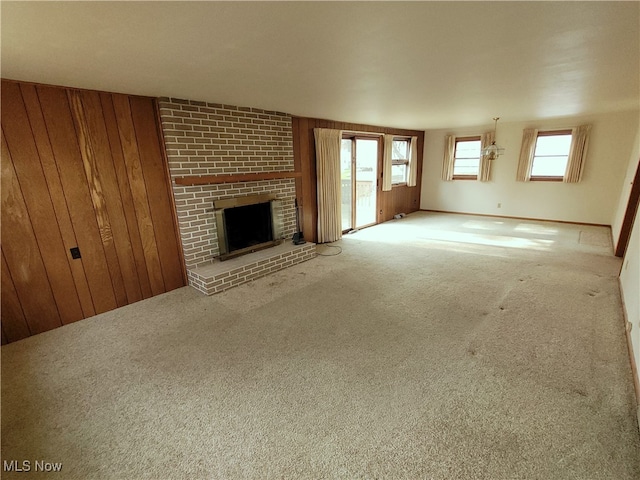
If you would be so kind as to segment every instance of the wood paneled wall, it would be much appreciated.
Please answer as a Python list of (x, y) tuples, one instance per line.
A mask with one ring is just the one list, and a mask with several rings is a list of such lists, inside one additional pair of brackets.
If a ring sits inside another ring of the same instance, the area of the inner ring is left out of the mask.
[[(148, 98), (29, 84), (3, 80), (1, 93), (2, 155), (2, 342), (11, 342), (180, 287), (187, 284), (155, 100)], [(78, 248), (82, 258), (72, 259), (71, 248)]]
[[(352, 132), (382, 134), (391, 134), (401, 136), (417, 136), (418, 160), (417, 185), (415, 187), (401, 186), (394, 186), (391, 191), (386, 192), (381, 190), (382, 182), (378, 182), (378, 223), (390, 220), (398, 213), (409, 213), (419, 210), (424, 142), (424, 131), (418, 131), (332, 121), (301, 117), (294, 117), (292, 122), (295, 170), (303, 173), (301, 178), (296, 179), (297, 200), (300, 206), (302, 228), (305, 239), (317, 243), (317, 185), (314, 128), (325, 128), (342, 130), (346, 132)], [(378, 169), (380, 178), (382, 173), (381, 159)]]

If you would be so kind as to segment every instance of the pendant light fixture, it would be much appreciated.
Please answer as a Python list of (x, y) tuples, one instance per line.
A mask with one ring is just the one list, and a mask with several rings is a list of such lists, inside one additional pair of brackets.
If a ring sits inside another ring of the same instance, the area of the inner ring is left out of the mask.
[(487, 157), (488, 160), (494, 160), (504, 153), (504, 148), (496, 144), (495, 137), (496, 139), (497, 122), (500, 117), (494, 117), (494, 138), (493, 142), (482, 150), (482, 155)]

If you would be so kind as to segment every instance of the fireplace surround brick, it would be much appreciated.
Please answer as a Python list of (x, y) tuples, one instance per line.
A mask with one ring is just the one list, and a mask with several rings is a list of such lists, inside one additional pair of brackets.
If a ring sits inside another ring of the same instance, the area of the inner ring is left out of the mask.
[[(173, 180), (177, 177), (294, 171), (292, 120), (289, 114), (247, 107), (243, 107), (164, 97), (159, 99), (159, 109), (176, 207), (180, 234), (190, 284), (203, 291), (198, 285), (203, 282), (192, 270), (213, 263), (219, 255), (218, 238), (213, 212), (213, 202), (222, 199), (266, 193), (275, 193), (282, 202), (282, 210), (285, 239), (290, 239), (296, 230), (295, 205), (295, 182), (293, 178), (271, 180), (198, 185), (177, 185)], [(228, 282), (223, 282), (224, 286), (228, 288)]]
[[(159, 108), (171, 177), (195, 176), (290, 171), (294, 171), (291, 116), (283, 113), (252, 108), (165, 97), (159, 99)], [(216, 228), (212, 211), (213, 201), (228, 198), (265, 193), (276, 193), (282, 201), (285, 238), (291, 238), (296, 229), (295, 212), (295, 179), (290, 179), (273, 180), (191, 186), (173, 185), (179, 226), (187, 269), (210, 262), (219, 255)]]

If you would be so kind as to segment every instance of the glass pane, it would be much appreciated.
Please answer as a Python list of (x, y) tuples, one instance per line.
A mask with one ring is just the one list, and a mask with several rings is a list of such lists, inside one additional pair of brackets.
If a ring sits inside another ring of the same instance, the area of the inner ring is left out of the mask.
[(470, 158), (468, 159), (455, 159), (454, 164), (454, 168), (453, 175), (478, 175), (479, 167), (479, 158)]
[(563, 177), (565, 173), (568, 156), (550, 156), (548, 157), (534, 157), (533, 164), (531, 172), (531, 176), (552, 176)]
[(536, 143), (535, 156), (568, 156), (570, 148), (572, 135), (568, 134), (569, 135), (562, 135), (542, 136), (538, 137)]
[(351, 181), (352, 161), (352, 149), (353, 143), (351, 139), (343, 139), (341, 145), (341, 204), (342, 230), (346, 230), (351, 228), (352, 208), (352, 185)]
[(391, 174), (392, 172), (392, 184), (401, 183), (406, 183), (406, 175), (407, 167), (404, 163), (400, 165), (392, 165)]
[(378, 140), (370, 139), (356, 139), (356, 166), (355, 170), (356, 190), (355, 209), (356, 207), (355, 228), (375, 223), (376, 219), (376, 184), (378, 153)]
[(455, 158), (479, 158), (481, 149), (481, 140), (475, 141), (460, 141), (456, 143)]
[(392, 143), (392, 160), (409, 160), (409, 140), (394, 140)]

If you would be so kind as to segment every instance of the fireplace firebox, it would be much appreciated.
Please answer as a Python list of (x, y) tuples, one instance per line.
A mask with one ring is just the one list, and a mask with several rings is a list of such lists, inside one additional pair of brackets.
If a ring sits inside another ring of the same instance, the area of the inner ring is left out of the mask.
[(282, 242), (283, 232), (282, 210), (281, 201), (273, 194), (265, 194), (214, 201), (214, 210), (220, 255), (220, 260), (224, 260), (273, 246)]

